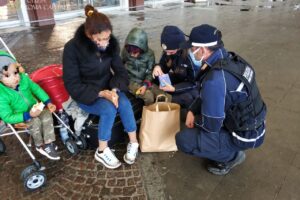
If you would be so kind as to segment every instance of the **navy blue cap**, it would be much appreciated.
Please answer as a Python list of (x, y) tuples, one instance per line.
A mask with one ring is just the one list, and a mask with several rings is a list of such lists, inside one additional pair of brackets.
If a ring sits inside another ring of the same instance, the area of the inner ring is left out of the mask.
[(222, 37), (221, 30), (220, 32), (217, 28), (207, 24), (202, 24), (202, 25), (195, 27), (191, 30), (191, 32), (189, 36), (189, 40), (183, 45), (180, 47), (185, 48), (191, 48), (192, 46), (199, 47), (207, 47), (214, 46), (220, 43)]
[(165, 26), (162, 32), (161, 37), (161, 45), (164, 50), (172, 50), (179, 49), (181, 45), (181, 44), (186, 42), (184, 33), (176, 26)]

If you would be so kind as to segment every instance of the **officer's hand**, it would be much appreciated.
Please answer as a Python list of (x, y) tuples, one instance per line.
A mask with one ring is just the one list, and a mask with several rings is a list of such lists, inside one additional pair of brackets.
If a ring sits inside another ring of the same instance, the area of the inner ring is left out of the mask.
[(164, 74), (163, 73), (163, 72), (160, 66), (158, 65), (156, 65), (153, 70), (152, 75), (153, 78), (157, 77)]
[(164, 91), (167, 92), (174, 92), (175, 91), (175, 87), (172, 86), (172, 85), (165, 83), (167, 85), (163, 87), (160, 86), (159, 88)]
[(186, 121), (185, 125), (189, 128), (194, 128), (194, 124), (195, 118), (194, 114), (190, 111), (187, 113)]

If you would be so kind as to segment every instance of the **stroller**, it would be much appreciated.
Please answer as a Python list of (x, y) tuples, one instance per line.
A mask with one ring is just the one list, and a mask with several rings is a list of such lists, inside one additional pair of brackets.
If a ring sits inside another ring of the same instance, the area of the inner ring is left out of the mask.
[[(81, 134), (79, 135), (74, 133), (74, 130), (70, 128), (70, 123), (69, 117), (63, 109), (63, 103), (69, 99), (69, 95), (66, 90), (62, 78), (62, 64), (55, 64), (53, 65), (46, 66), (37, 70), (30, 75), (30, 78), (35, 82), (40, 85), (41, 89), (42, 87), (50, 97), (52, 103), (56, 105), (56, 109), (59, 113), (53, 113), (57, 123), (56, 122), (55, 128), (59, 128), (62, 140), (67, 149), (70, 154), (75, 155), (79, 153), (79, 149), (83, 149), (83, 150), (87, 149), (87, 143), (85, 137)], [(62, 134), (63, 130), (67, 135)]]
[[(63, 111), (62, 107), (62, 103), (69, 99), (69, 96), (64, 87), (62, 79), (62, 65), (49, 65), (51, 66), (46, 66), (36, 71), (30, 75), (31, 79), (38, 84), (47, 92), (50, 97), (52, 102), (56, 105), (57, 110), (59, 110), (59, 113), (52, 113), (56, 120), (56, 124), (53, 128), (65, 129), (67, 132), (67, 138), (64, 143), (69, 153), (75, 155), (79, 153), (79, 149), (87, 149), (87, 143), (85, 137), (81, 135), (76, 135), (69, 125), (68, 115)], [(6, 146), (1, 137), (15, 135), (33, 161), (33, 164), (28, 166), (22, 171), (21, 175), (21, 179), (26, 190), (29, 191), (33, 191), (45, 185), (47, 179), (46, 175), (43, 171), (46, 167), (41, 166), (40, 162), (36, 160), (35, 156), (32, 153), (29, 148), (31, 141), (27, 146), (19, 134), (22, 133), (28, 133), (27, 127), (16, 127), (13, 125), (4, 123), (0, 118), (0, 154), (4, 154), (6, 150)]]
[(6, 124), (2, 121), (0, 119), (0, 154), (1, 154), (5, 153), (6, 149), (6, 147), (4, 143), (1, 139), (1, 137), (12, 135), (15, 135), (21, 144), (29, 155), (33, 161), (33, 164), (32, 164), (28, 166), (22, 171), (21, 175), (21, 179), (26, 190), (31, 191), (35, 190), (45, 185), (47, 180), (46, 175), (43, 171), (46, 167), (41, 166), (40, 162), (36, 160), (35, 156), (33, 155), (23, 140), (20, 136), (19, 133), (28, 133), (28, 132), (25, 127), (25, 129), (21, 127), (21, 130), (17, 130), (14, 126), (10, 124)]

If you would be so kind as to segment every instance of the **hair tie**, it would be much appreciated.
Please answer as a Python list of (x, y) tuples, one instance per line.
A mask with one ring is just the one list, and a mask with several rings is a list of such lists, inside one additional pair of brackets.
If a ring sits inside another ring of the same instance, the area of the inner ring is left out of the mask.
[(94, 11), (93, 10), (89, 10), (87, 13), (87, 16), (90, 17), (93, 13)]

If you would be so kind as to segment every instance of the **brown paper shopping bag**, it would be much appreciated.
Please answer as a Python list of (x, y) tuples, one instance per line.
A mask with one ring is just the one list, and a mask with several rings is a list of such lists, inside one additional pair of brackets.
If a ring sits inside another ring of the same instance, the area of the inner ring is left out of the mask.
[[(180, 105), (173, 103), (167, 102), (167, 97), (164, 95), (158, 95), (154, 104), (147, 106), (143, 106), (142, 120), (140, 130), (140, 148), (142, 152), (157, 152), (172, 151), (176, 151), (177, 149), (175, 138), (176, 133), (180, 130)], [(165, 102), (158, 102), (158, 98), (162, 96), (166, 97), (165, 98)]]

